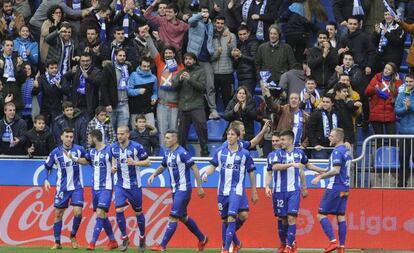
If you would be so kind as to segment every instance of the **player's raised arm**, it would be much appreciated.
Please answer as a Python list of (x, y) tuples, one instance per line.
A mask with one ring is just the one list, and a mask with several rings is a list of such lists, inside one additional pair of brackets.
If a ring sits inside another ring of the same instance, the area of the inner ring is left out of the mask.
[(315, 177), (312, 181), (311, 183), (313, 184), (317, 184), (322, 179), (331, 177), (336, 175), (340, 173), (340, 166), (333, 166), (331, 169), (326, 172), (323, 173), (316, 176)]
[(261, 130), (254, 138), (250, 140), (250, 147), (248, 148), (253, 148), (261, 142), (264, 136), (268, 130), (271, 125), (271, 121), (269, 120), (264, 120), (265, 122)]
[(148, 185), (151, 185), (153, 181), (155, 178), (156, 177), (161, 174), (162, 174), (165, 169), (165, 167), (161, 165), (160, 165), (148, 179)]
[(196, 179), (198, 195), (200, 198), (204, 198), (205, 194), (205, 193), (201, 185), (201, 182), (200, 175), (198, 167), (195, 164), (191, 166), (191, 168), (194, 174), (195, 179)]

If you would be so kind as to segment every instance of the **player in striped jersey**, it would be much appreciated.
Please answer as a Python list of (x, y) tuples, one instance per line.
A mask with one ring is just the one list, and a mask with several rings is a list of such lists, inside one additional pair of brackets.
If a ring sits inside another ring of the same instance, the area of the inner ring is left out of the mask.
[(169, 174), (171, 183), (171, 187), (173, 195), (173, 202), (169, 217), (169, 222), (161, 244), (156, 244), (150, 249), (154, 251), (165, 251), (168, 243), (177, 228), (177, 221), (179, 220), (198, 238), (198, 251), (202, 252), (208, 241), (208, 237), (203, 234), (199, 229), (195, 221), (187, 215), (187, 205), (191, 199), (192, 185), (191, 186), (190, 170), (192, 170), (196, 179), (198, 195), (202, 199), (205, 194), (201, 184), (199, 171), (192, 158), (186, 150), (182, 146), (178, 145), (178, 131), (174, 130), (167, 130), (164, 140), (166, 146), (168, 150), (165, 153), (161, 164), (153, 174), (149, 177), (148, 182), (149, 186), (153, 182), (154, 178), (162, 173), (167, 167)]
[(146, 152), (141, 144), (129, 140), (129, 128), (126, 126), (122, 126), (117, 129), (117, 137), (118, 141), (112, 144), (111, 147), (112, 154), (114, 158), (113, 169), (116, 172), (114, 176), (115, 190), (116, 219), (122, 235), (122, 245), (119, 247), (121, 251), (126, 251), (129, 244), (129, 239), (126, 230), (126, 222), (124, 212), (124, 208), (128, 205), (127, 200), (135, 212), (140, 233), (139, 238), (139, 251), (142, 252), (145, 250), (145, 217), (142, 211), (142, 191), (141, 184), (140, 167), (145, 167), (150, 166), (150, 161)]
[[(334, 128), (329, 135), (330, 145), (335, 147), (329, 159), (328, 171), (315, 166), (321, 173), (317, 175), (312, 181), (312, 184), (318, 184), (321, 179), (329, 178), (326, 190), (320, 203), (318, 218), (323, 229), (330, 241), (329, 246), (325, 249), (325, 253), (333, 251), (336, 249), (338, 253), (342, 253), (345, 251), (346, 229), (345, 211), (349, 193), (350, 177), (350, 171), (352, 156), (350, 149), (344, 144), (344, 130), (340, 128)], [(333, 232), (332, 226), (327, 217), (328, 214), (336, 215), (338, 224), (339, 245)]]
[[(297, 252), (297, 245), (295, 241), (296, 231), (296, 218), (299, 211), (300, 201), (300, 194), (304, 197), (308, 195), (303, 167), (308, 163), (308, 159), (303, 150), (294, 147), (294, 133), (290, 130), (280, 133), (280, 144), (281, 148), (275, 150), (268, 155), (268, 165), (267, 170), (269, 175), (267, 176), (265, 185), (266, 189), (266, 195), (269, 197), (273, 195), (273, 205), (274, 213), (278, 218), (278, 228), (281, 245), (276, 253), (288, 252), (286, 253)], [(273, 173), (273, 190), (270, 189), (270, 178)]]
[(57, 170), (56, 192), (54, 200), (54, 206), (56, 210), (53, 228), (54, 232), (55, 242), (52, 249), (60, 249), (62, 248), (60, 239), (62, 226), (62, 219), (64, 212), (68, 206), (70, 199), (70, 202), (73, 207), (74, 215), (72, 229), (70, 236), (72, 248), (78, 248), (78, 244), (75, 237), (81, 222), (82, 216), (82, 210), (84, 202), (83, 186), (83, 182), (81, 166), (77, 162), (78, 158), (85, 157), (85, 151), (83, 147), (73, 143), (74, 133), (72, 128), (65, 128), (61, 135), (62, 145), (58, 146), (51, 152), (44, 165), (46, 169), (46, 178), (44, 182), (45, 191), (49, 191), (51, 187), (48, 179), (54, 165), (56, 166)]
[(218, 188), (218, 206), (220, 215), (222, 219), (222, 230), (223, 248), (222, 253), (228, 253), (231, 243), (234, 242), (233, 252), (237, 252), (241, 248), (241, 244), (236, 235), (236, 220), (241, 206), (247, 205), (243, 202), (248, 199), (243, 197), (245, 196), (244, 188), (246, 173), (249, 173), (250, 183), (251, 181), (252, 197), (253, 203), (256, 203), (258, 199), (255, 182), (254, 171), (255, 169), (254, 164), (249, 152), (238, 144), (238, 140), (240, 136), (240, 131), (236, 128), (232, 127), (227, 130), (227, 136), (228, 146), (223, 147), (217, 152), (214, 155), (210, 162), (212, 165), (208, 168), (203, 176), (203, 181), (207, 181), (207, 177), (217, 168), (220, 174)]
[(93, 209), (96, 214), (96, 223), (93, 232), (92, 239), (87, 248), (87, 250), (94, 250), (96, 242), (103, 227), (110, 240), (108, 244), (105, 248), (105, 250), (111, 250), (117, 248), (118, 246), (113, 233), (112, 226), (109, 220), (106, 216), (106, 214), (109, 210), (112, 197), (113, 182), (112, 177), (112, 155), (110, 146), (104, 144), (101, 130), (97, 129), (90, 130), (88, 137), (88, 145), (92, 148), (86, 153), (85, 158), (79, 158), (78, 163), (83, 164), (91, 164), (93, 168), (93, 178), (92, 199)]

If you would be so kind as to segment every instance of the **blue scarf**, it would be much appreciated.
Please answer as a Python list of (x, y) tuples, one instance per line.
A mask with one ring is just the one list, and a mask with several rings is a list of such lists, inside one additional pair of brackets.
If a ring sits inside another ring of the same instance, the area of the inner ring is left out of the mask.
[(51, 77), (48, 72), (45, 72), (45, 75), (48, 82), (50, 86), (51, 86), (55, 85), (61, 81), (61, 74), (58, 72), (55, 76)]
[(3, 55), (5, 60), (4, 71), (3, 77), (7, 78), (7, 81), (13, 82), (16, 81), (14, 74), (14, 67), (13, 63), (12, 56), (9, 56)]
[(364, 11), (361, 4), (360, 0), (354, 0), (353, 2), (353, 6), (352, 15), (355, 16), (364, 16)]
[(24, 108), (22, 112), (22, 115), (31, 115), (32, 105), (32, 94), (31, 94), (33, 87), (33, 82), (34, 82), (33, 78), (28, 78), (22, 86), (21, 90), (22, 94), (22, 98), (24, 106)]
[[(302, 102), (305, 102), (305, 110), (307, 113), (311, 113), (313, 108), (311, 103), (310, 98), (305, 101), (304, 99), (305, 91), (306, 93), (306, 88), (304, 88), (300, 93), (300, 98)], [(319, 92), (315, 88), (314, 94), (315, 92), (315, 99), (318, 100), (319, 100), (320, 96)]]
[[(123, 18), (123, 22), (122, 25), (124, 30), (125, 36), (127, 39), (129, 36), (129, 14), (127, 13), (126, 12)], [(115, 7), (116, 9), (116, 14), (117, 14), (123, 10), (123, 6), (122, 5), (121, 0), (117, 0)], [(141, 16), (141, 12), (139, 8), (135, 8), (133, 12), (135, 15), (140, 16)], [(133, 24), (136, 22), (132, 19)]]
[(18, 48), (18, 52), (19, 56), (23, 59), (23, 61), (27, 62), (28, 61), (27, 50), (28, 49), (27, 45), (28, 45), (30, 41), (28, 39), (24, 40), (25, 39), (21, 38), (20, 43), (20, 47)]
[(61, 69), (61, 73), (64, 74), (68, 71), (69, 71), (70, 66), (70, 62), (71, 58), (70, 54), (72, 43), (71, 43), (64, 45), (63, 52), (63, 53)]
[[(242, 17), (244, 22), (247, 23), (249, 12), (250, 7), (253, 1), (254, 0), (246, 0), (243, 5), (242, 8)], [(256, 38), (261, 41), (264, 40), (264, 25), (263, 21), (259, 20), (258, 19), (258, 23), (256, 33)], [(263, 15), (264, 14), (267, 3), (267, 0), (263, 0), (259, 13), (259, 15)]]
[(121, 73), (121, 77), (118, 81), (118, 87), (117, 85), (118, 90), (126, 90), (127, 88), (127, 84), (129, 76), (128, 67), (126, 64), (118, 65), (120, 64), (115, 63), (115, 68), (119, 70)]
[(338, 119), (336, 114), (334, 113), (332, 113), (332, 127), (330, 127), (329, 119), (328, 118), (327, 113), (324, 111), (322, 111), (322, 116), (324, 135), (325, 138), (328, 138), (331, 130), (338, 127)]
[[(81, 0), (72, 0), (72, 9), (76, 11), (81, 11)], [(65, 0), (66, 5), (67, 4), (67, 0)]]
[(190, 5), (193, 7), (198, 6), (199, 6), (199, 0), (192, 0)]
[(292, 124), (292, 130), (294, 133), (295, 138), (294, 143), (296, 148), (297, 147), (301, 145), (301, 140), (303, 132), (303, 128), (304, 124), (303, 119), (303, 114), (302, 110), (299, 109), (294, 115), (294, 118)]
[[(398, 23), (394, 23), (390, 25), (385, 24), (385, 25), (382, 23), (380, 23), (380, 30), (381, 28), (379, 44), (378, 48), (378, 52), (383, 53), (384, 49), (388, 44), (388, 40), (385, 36), (385, 33), (390, 32), (394, 30), (398, 29), (399, 26)], [(400, 35), (402, 36), (405, 34), (403, 33)]]
[(6, 128), (2, 136), (2, 141), (4, 142), (8, 142), (11, 144), (8, 146), (13, 147), (12, 142), (14, 139), (12, 128), (11, 128), (14, 123), (15, 123), (14, 119), (11, 123), (7, 123), (5, 119), (3, 119), (4, 123), (6, 127)]
[(81, 70), (80, 78), (79, 87), (77, 88), (77, 92), (80, 94), (85, 95), (86, 89), (86, 80), (84, 76), (82, 71)]
[(100, 30), (99, 34), (100, 42), (102, 43), (106, 43), (106, 20), (104, 18), (100, 18), (96, 13), (96, 16), (100, 25)]

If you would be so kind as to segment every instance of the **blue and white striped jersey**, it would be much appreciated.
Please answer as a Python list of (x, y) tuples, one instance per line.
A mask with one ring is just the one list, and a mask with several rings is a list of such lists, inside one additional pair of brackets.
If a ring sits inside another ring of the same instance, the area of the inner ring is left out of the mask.
[(193, 159), (189, 154), (182, 146), (178, 146), (174, 151), (167, 150), (164, 155), (162, 162), (162, 166), (168, 169), (170, 177), (171, 183), (172, 192), (181, 191), (186, 191), (191, 190), (192, 186), (191, 185), (190, 170), (194, 163)]
[(230, 195), (230, 192), (234, 192), (238, 195), (243, 195), (244, 185), (246, 174), (246, 172), (251, 172), (255, 170), (254, 163), (250, 155), (249, 151), (239, 146), (239, 149), (237, 151), (233, 152), (228, 149), (228, 146), (224, 146), (215, 154), (210, 162), (212, 165), (216, 166), (219, 172), (218, 195), (226, 196)]
[(114, 176), (114, 181), (115, 185), (120, 186), (126, 189), (131, 189), (132, 187), (136, 187), (140, 188), (142, 186), (141, 182), (140, 171), (140, 166), (127, 166), (127, 159), (131, 158), (134, 160), (145, 160), (149, 157), (142, 145), (136, 142), (130, 140), (127, 147), (124, 149), (121, 148), (118, 142), (113, 143), (111, 146), (112, 156), (116, 159), (116, 163), (117, 171)]
[[(65, 155), (63, 146), (61, 144), (51, 152), (44, 165), (46, 169), (51, 170), (55, 164), (57, 168), (57, 176), (56, 185), (57, 191), (71, 191), (76, 189), (83, 188), (82, 166)], [(65, 150), (71, 153), (72, 156), (80, 158), (85, 156), (85, 149), (81, 146), (73, 144), (70, 150)]]
[[(289, 192), (296, 191), (300, 190), (302, 185), (300, 177), (300, 172), (299, 168), (293, 167), (289, 167), (288, 169), (284, 170), (273, 171), (273, 192)], [(277, 163), (278, 164), (298, 163), (307, 164), (308, 162), (308, 158), (302, 149), (294, 148), (294, 150), (290, 153), (283, 149), (278, 149), (274, 151), (269, 154), (267, 160), (268, 166), (267, 170), (272, 172), (272, 165)]]
[(102, 150), (98, 150), (95, 148), (90, 149), (86, 154), (86, 158), (91, 164), (93, 168), (93, 189), (96, 190), (104, 189), (111, 190), (113, 189), (112, 172), (111, 174), (112, 164), (112, 156), (111, 147), (107, 144)]
[(349, 191), (350, 179), (350, 169), (351, 165), (352, 157), (351, 151), (344, 145), (338, 145), (333, 151), (329, 159), (329, 167), (330, 171), (334, 166), (340, 166), (340, 170), (339, 174), (329, 178), (327, 189), (332, 189), (340, 191)]

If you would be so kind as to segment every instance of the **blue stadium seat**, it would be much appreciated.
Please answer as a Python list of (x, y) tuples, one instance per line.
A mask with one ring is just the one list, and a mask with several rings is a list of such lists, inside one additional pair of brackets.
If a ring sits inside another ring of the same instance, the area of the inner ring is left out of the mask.
[(188, 151), (191, 157), (192, 155), (192, 157), (196, 156), (196, 152), (195, 148), (192, 144), (188, 144)]
[(252, 98), (254, 98), (256, 106), (257, 108), (263, 101), (263, 100), (260, 96), (256, 95)]
[(221, 95), (219, 95), (218, 97), (217, 95), (216, 103), (216, 107), (218, 112), (221, 116), (223, 115), (226, 108), (224, 108), (223, 100)]
[(400, 150), (396, 147), (389, 146), (385, 146), (377, 149), (375, 158), (374, 167), (377, 169), (387, 169), (394, 170), (399, 169), (399, 157), (398, 150)]
[(212, 157), (222, 145), (222, 143), (210, 143), (208, 144), (208, 148), (210, 155), (210, 157)]
[(164, 156), (164, 155), (166, 148), (164, 145), (160, 145), (160, 149), (158, 155), (159, 156)]
[(406, 36), (405, 43), (405, 47), (408, 48), (411, 46), (411, 36)]
[(191, 141), (198, 141), (198, 137), (193, 124), (191, 124), (188, 134), (188, 140)]
[(208, 120), (207, 122), (208, 140), (211, 141), (221, 141), (223, 138), (223, 134), (227, 127), (228, 123), (228, 122), (223, 119), (218, 119), (220, 120)]
[(260, 158), (259, 154), (257, 150), (251, 150), (250, 153), (251, 157), (254, 158)]
[(260, 122), (256, 121), (254, 121), (254, 134), (256, 135), (260, 132), (261, 128), (261, 126)]

